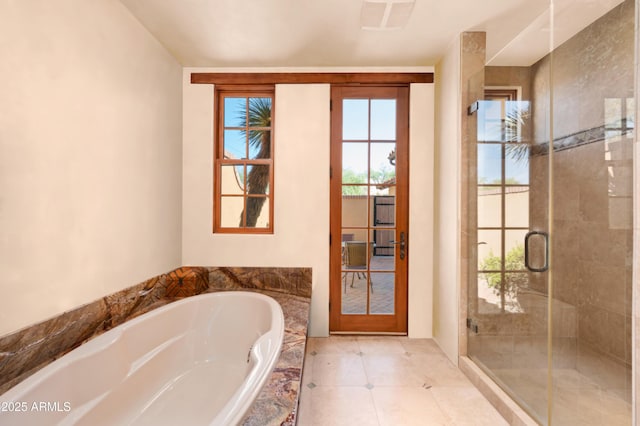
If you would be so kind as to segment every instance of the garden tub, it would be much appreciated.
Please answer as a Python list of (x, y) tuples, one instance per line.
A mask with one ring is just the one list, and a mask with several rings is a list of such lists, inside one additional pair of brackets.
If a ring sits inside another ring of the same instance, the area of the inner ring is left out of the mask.
[(161, 307), (129, 321), (100, 335), (53, 362), (0, 396), (0, 424), (15, 425), (97, 425), (101, 424), (136, 425), (232, 425), (240, 422), (268, 378), (279, 356), (284, 333), (284, 321), (281, 306), (271, 297), (253, 292), (231, 291), (193, 296)]

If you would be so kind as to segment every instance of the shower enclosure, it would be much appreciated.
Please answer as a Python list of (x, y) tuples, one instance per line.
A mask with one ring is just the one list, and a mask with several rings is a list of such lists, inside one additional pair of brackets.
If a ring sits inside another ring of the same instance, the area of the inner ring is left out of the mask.
[[(513, 31), (514, 22), (499, 29), (514, 32), (512, 41), (495, 53), (486, 43), (484, 67), (471, 74), (467, 82), (470, 95), (466, 117), (466, 139), (462, 157), (467, 159), (464, 184), (466, 261), (463, 276), (467, 283), (467, 355), (539, 423), (551, 425), (630, 425), (632, 421), (632, 322), (634, 119), (635, 1), (552, 0), (541, 6), (539, 17)], [(471, 33), (471, 42), (481, 45), (493, 36), (490, 29), (486, 34)]]

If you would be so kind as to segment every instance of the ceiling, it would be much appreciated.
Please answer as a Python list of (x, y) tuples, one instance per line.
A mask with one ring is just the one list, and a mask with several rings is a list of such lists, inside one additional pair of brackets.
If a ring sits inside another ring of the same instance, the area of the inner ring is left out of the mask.
[[(487, 31), (487, 59), (494, 65), (530, 65), (545, 55), (549, 48), (549, 0), (415, 0), (411, 13), (403, 27), (383, 30), (362, 29), (361, 14), (364, 0), (120, 0), (133, 14), (184, 66), (209, 67), (410, 67), (435, 65), (458, 34), (465, 31)], [(557, 46), (622, 1), (622, 0), (554, 0), (554, 39)], [(404, 2), (408, 0), (367, 0), (375, 2)]]

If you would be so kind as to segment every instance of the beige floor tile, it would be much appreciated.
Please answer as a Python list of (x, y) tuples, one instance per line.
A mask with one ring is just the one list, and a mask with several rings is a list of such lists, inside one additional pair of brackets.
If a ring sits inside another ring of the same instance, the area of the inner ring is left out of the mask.
[(475, 387), (434, 387), (430, 389), (436, 401), (445, 414), (449, 417), (456, 426), (499, 426), (508, 424), (495, 409), (482, 395)]
[(369, 383), (375, 386), (406, 386), (419, 387), (425, 384), (425, 377), (413, 368), (410, 357), (403, 354), (393, 354), (389, 355), (377, 354), (363, 356), (362, 358), (367, 378)]
[(305, 357), (302, 375), (302, 380), (301, 384), (303, 388), (304, 387), (312, 382), (313, 377), (313, 373), (314, 357), (307, 351)]
[(442, 354), (432, 353), (427, 354), (417, 353), (413, 353), (409, 356), (410, 368), (415, 374), (420, 376), (422, 381), (428, 385), (433, 386), (473, 386), (468, 378)]
[(402, 343), (402, 338), (393, 336), (358, 336), (357, 341), (361, 352), (366, 355), (371, 354), (404, 354), (406, 351)]
[(312, 375), (310, 379), (316, 386), (363, 386), (367, 384), (367, 379), (363, 364), (362, 356), (354, 354), (318, 354), (312, 357), (313, 359)]
[(436, 342), (432, 339), (416, 339), (404, 338), (400, 340), (400, 341), (405, 351), (411, 353), (432, 353), (443, 354), (442, 350), (438, 346)]
[(348, 353), (355, 354), (360, 351), (358, 343), (355, 337), (351, 336), (332, 336), (325, 338), (309, 338), (307, 341), (307, 353), (328, 354), (344, 354)]
[(307, 386), (303, 386), (300, 391), (298, 410), (296, 415), (297, 421), (297, 425), (303, 426), (307, 425), (312, 424), (312, 389), (308, 388)]
[(379, 425), (371, 391), (364, 387), (343, 387), (319, 386), (306, 393), (310, 399), (310, 405), (304, 408), (309, 410), (304, 414), (304, 423), (299, 422), (299, 426), (375, 426)]
[(401, 425), (405, 426), (442, 425), (447, 425), (451, 424), (450, 419), (445, 415), (436, 402), (430, 390), (420, 387), (376, 387), (372, 389), (373, 397), (380, 425), (387, 426), (394, 426)]
[(330, 426), (351, 425), (358, 426), (379, 425), (401, 426), (422, 425), (498, 425), (505, 424), (500, 416), (467, 379), (446, 357), (432, 340), (390, 336), (333, 336), (329, 338), (312, 338), (308, 340), (298, 416), (298, 425), (303, 426), (325, 425)]

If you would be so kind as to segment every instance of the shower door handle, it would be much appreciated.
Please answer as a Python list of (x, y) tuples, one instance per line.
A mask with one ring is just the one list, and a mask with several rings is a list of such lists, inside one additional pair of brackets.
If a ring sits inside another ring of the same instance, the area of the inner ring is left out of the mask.
[[(525, 238), (524, 247), (524, 258), (525, 266), (529, 271), (536, 272), (544, 272), (548, 270), (549, 264), (549, 244), (548, 233), (541, 231), (531, 231), (526, 234)], [(531, 265), (530, 260), (530, 239), (535, 236), (541, 236), (544, 241), (544, 264), (540, 267), (535, 267)]]

